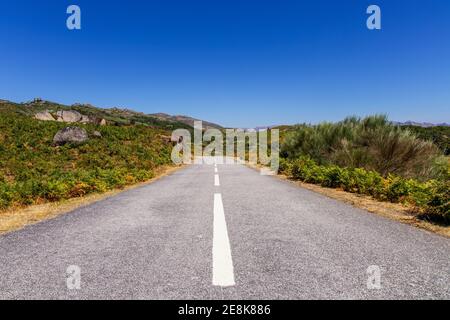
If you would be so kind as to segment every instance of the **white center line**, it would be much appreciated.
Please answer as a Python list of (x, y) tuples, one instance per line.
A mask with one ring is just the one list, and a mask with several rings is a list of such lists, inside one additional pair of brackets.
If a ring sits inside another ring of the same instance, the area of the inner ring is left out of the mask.
[(215, 167), (214, 170), (215, 173), (219, 172), (218, 171), (217, 167)]
[(216, 186), (220, 186), (219, 175), (217, 174), (215, 174), (214, 179), (214, 185)]
[(223, 287), (235, 285), (234, 273), (231, 252), (223, 205), (222, 198), (220, 193), (214, 193), (214, 208), (213, 243), (213, 277), (212, 282), (214, 286), (221, 286)]

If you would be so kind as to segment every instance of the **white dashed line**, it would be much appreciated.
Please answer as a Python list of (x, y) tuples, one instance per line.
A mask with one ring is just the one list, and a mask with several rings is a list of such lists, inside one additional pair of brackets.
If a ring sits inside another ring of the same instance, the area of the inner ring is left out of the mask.
[(216, 186), (220, 186), (219, 175), (217, 174), (215, 174), (214, 179), (214, 185)]
[(214, 169), (215, 174), (216, 173), (218, 173), (218, 170), (216, 166)]
[(222, 198), (220, 193), (214, 193), (214, 208), (213, 243), (213, 277), (212, 282), (214, 286), (221, 286), (223, 287), (235, 285), (234, 273), (231, 252), (230, 246), (223, 205)]

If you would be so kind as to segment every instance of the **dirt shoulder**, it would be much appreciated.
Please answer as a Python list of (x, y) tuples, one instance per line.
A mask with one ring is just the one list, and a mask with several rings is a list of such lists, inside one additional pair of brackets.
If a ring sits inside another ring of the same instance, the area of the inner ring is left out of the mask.
[(0, 212), (0, 235), (10, 232), (18, 230), (28, 225), (34, 224), (44, 220), (47, 220), (72, 211), (80, 207), (85, 206), (104, 199), (118, 194), (125, 191), (145, 185), (149, 184), (184, 167), (185, 166), (163, 166), (155, 170), (155, 177), (147, 181), (123, 188), (114, 190), (99, 194), (92, 194), (82, 197), (59, 201), (60, 202), (51, 202), (43, 204), (12, 208)]
[[(339, 200), (350, 204), (356, 207), (381, 216), (426, 230), (450, 238), (450, 226), (442, 226), (418, 219), (415, 215), (411, 213), (413, 208), (403, 204), (386, 202), (379, 201), (369, 196), (351, 193), (342, 190), (323, 187), (319, 185), (311, 184), (293, 180), (284, 175), (279, 174), (274, 177), (285, 180), (299, 187), (301, 187), (337, 200)], [(259, 166), (247, 165), (251, 168), (258, 170), (263, 167)]]

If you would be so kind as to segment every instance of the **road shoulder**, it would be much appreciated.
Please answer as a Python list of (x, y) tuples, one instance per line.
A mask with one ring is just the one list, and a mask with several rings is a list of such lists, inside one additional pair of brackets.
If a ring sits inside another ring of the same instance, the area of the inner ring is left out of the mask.
[[(337, 189), (323, 187), (319, 185), (311, 184), (293, 180), (282, 174), (278, 174), (273, 177), (287, 182), (294, 185), (326, 196), (330, 198), (344, 202), (363, 210), (406, 224), (438, 234), (445, 237), (450, 238), (450, 226), (442, 226), (425, 221), (420, 220), (411, 213), (412, 208), (403, 204), (378, 201), (369, 196), (351, 193)], [(248, 167), (255, 170), (259, 170), (261, 167), (260, 165), (256, 166), (245, 163)]]
[(54, 202), (50, 202), (42, 204), (16, 208), (12, 208), (4, 211), (0, 211), (0, 235), (19, 230), (27, 226), (46, 220), (54, 218), (63, 214), (68, 213), (76, 209), (105, 199), (129, 190), (155, 182), (157, 180), (185, 167), (186, 166), (163, 166), (155, 170), (155, 177), (147, 181), (122, 188), (109, 191), (104, 193), (92, 194), (82, 197), (75, 198)]

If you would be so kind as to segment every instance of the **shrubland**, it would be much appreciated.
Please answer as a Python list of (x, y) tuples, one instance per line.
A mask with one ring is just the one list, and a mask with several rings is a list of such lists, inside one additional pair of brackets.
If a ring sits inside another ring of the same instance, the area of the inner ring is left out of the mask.
[[(49, 102), (19, 104), (0, 102), (0, 209), (66, 199), (123, 187), (152, 178), (159, 166), (171, 164), (170, 157), (172, 146), (168, 140), (173, 129), (183, 128), (193, 131), (192, 127), (184, 123), (157, 118), (125, 109), (101, 109), (86, 105), (78, 105), (70, 107)], [(445, 156), (449, 141), (447, 128), (413, 128), (394, 125), (383, 115), (363, 118), (350, 117), (340, 122), (278, 127), (280, 131), (281, 149), (280, 171), (291, 178), (328, 187), (371, 196), (380, 201), (400, 202), (410, 204), (419, 218), (450, 225), (450, 181), (449, 158)], [(32, 118), (35, 113), (44, 110), (76, 110), (85, 115), (108, 120), (108, 125), (100, 126), (94, 123), (76, 124), (90, 134), (89, 140), (81, 144), (67, 144), (58, 146), (53, 143), (53, 137), (61, 129), (71, 124), (55, 121), (39, 121)], [(94, 135), (94, 131), (99, 131), (101, 135)]]
[(426, 127), (414, 126), (410, 125), (408, 126), (404, 126), (402, 127), (409, 130), (413, 133), (419, 138), (426, 140), (432, 141), (436, 146), (440, 148), (443, 153), (447, 156), (450, 156), (450, 126), (442, 126)]
[[(369, 195), (380, 201), (402, 202), (411, 205), (420, 218), (444, 224), (450, 224), (450, 178), (449, 161), (432, 140), (420, 138), (411, 129), (392, 124), (385, 116), (372, 116), (364, 118), (351, 117), (337, 123), (323, 123), (316, 125), (299, 125), (289, 129), (281, 145), (281, 154), (280, 171), (291, 178), (332, 188), (338, 188), (350, 192)], [(449, 142), (441, 140), (441, 145)]]
[(362, 194), (371, 196), (376, 199), (382, 201), (399, 202), (411, 205), (420, 218), (448, 225), (450, 224), (450, 180), (430, 180), (423, 182), (413, 179), (404, 178), (398, 175), (388, 174), (385, 178), (378, 172), (360, 168), (340, 167), (336, 165), (320, 165), (307, 156), (302, 156), (294, 160), (281, 159), (280, 171), (292, 179), (299, 180), (308, 183), (318, 184), (324, 187), (333, 188), (338, 188), (348, 192)]
[[(0, 110), (0, 208), (4, 209), (13, 206), (28, 205), (82, 196), (90, 193), (101, 192), (147, 180), (152, 177), (157, 167), (171, 163), (170, 154), (172, 147), (166, 138), (170, 135), (170, 128), (165, 128), (160, 121), (157, 126), (145, 125), (117, 125), (99, 126), (92, 124), (75, 124), (86, 130), (91, 136), (88, 141), (82, 144), (69, 144), (57, 146), (52, 143), (54, 135), (61, 129), (70, 125), (66, 123), (51, 121), (38, 121), (26, 115), (19, 109), (10, 106)], [(96, 137), (91, 135), (95, 131), (99, 131), (102, 137)]]

